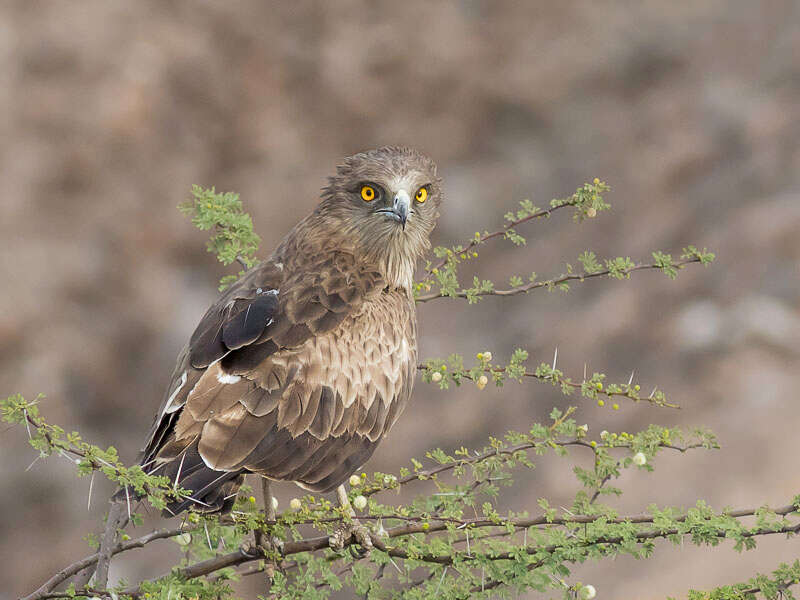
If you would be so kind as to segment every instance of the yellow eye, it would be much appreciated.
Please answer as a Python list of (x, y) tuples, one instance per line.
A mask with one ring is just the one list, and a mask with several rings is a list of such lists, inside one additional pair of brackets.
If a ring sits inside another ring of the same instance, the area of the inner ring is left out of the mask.
[(371, 186), (365, 185), (362, 186), (360, 194), (362, 199), (367, 202), (371, 202), (375, 198), (376, 194), (375, 189)]
[(422, 186), (417, 192), (416, 191), (415, 200), (419, 203), (423, 203), (427, 200), (428, 192), (427, 187)]

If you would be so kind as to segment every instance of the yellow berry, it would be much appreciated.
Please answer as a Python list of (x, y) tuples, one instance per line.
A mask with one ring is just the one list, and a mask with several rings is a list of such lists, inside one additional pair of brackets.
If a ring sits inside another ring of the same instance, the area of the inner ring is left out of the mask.
[(599, 391), (601, 391), (603, 390), (603, 386), (602, 382), (598, 382), (596, 385), (596, 389)]
[(603, 407), (605, 405), (605, 401), (601, 399), (600, 398), (597, 402), (597, 404), (599, 407)]
[(590, 444), (593, 448), (597, 447), (597, 442), (593, 440), (590, 443)]
[(612, 406), (613, 410), (619, 410), (619, 404), (615, 403)]
[(479, 360), (482, 360), (483, 358), (483, 354), (479, 352), (479, 353), (476, 354), (476, 358)]
[(256, 498), (254, 496), (250, 496), (248, 499), (248, 500), (251, 504), (255, 504), (256, 502)]
[(596, 185), (598, 185), (600, 182), (599, 178), (594, 178), (593, 183)]

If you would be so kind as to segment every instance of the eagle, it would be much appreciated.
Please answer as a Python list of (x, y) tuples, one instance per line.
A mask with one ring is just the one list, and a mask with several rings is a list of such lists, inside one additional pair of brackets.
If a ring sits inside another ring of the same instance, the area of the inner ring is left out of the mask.
[(229, 512), (246, 473), (261, 475), (267, 481), (289, 481), (318, 494), (337, 490), (341, 503), (346, 501), (343, 483), (367, 461), (401, 415), (411, 395), (417, 366), (417, 324), (412, 280), (417, 261), (430, 246), (429, 237), (437, 221), (443, 196), (435, 162), (412, 148), (382, 147), (345, 158), (323, 189), (317, 208), (286, 235), (269, 258), (245, 272), (205, 313), (181, 354), (141, 454), (141, 464), (147, 473), (166, 476), (183, 488), (192, 490), (191, 496), (170, 502), (166, 512), (174, 515), (190, 508), (205, 512)]

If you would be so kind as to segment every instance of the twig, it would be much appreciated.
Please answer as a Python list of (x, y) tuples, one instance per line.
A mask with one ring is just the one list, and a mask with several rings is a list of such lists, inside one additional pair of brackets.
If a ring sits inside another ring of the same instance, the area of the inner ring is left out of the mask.
[[(636, 402), (642, 401), (647, 402), (655, 406), (669, 408), (680, 409), (680, 405), (656, 399), (654, 395), (655, 391), (648, 397), (639, 397), (638, 394), (632, 395), (630, 384), (627, 384), (628, 391), (610, 391), (606, 388), (597, 391), (596, 394), (608, 397), (622, 397), (630, 399)], [(538, 380), (549, 384), (553, 379), (551, 375), (541, 375), (531, 371), (526, 371), (518, 376)], [(584, 379), (580, 383), (567, 378), (559, 379), (556, 383), (561, 386), (565, 386), (574, 389), (581, 389), (583, 384), (586, 383), (586, 378), (584, 373)], [(504, 373), (508, 370), (503, 367), (485, 367), (482, 372), (491, 374), (498, 373)], [(473, 381), (474, 379), (469, 372), (458, 373), (460, 377)], [(417, 369), (424, 371), (428, 369), (427, 364), (422, 363), (417, 365)]]
[(101, 539), (98, 554), (97, 566), (95, 574), (95, 585), (99, 588), (105, 588), (107, 584), (110, 562), (113, 552), (113, 547), (116, 537), (118, 528), (123, 527), (128, 519), (123, 511), (123, 507), (121, 503), (112, 500), (110, 509), (109, 510), (103, 535)]
[[(555, 278), (547, 280), (530, 282), (525, 284), (507, 289), (496, 289), (480, 291), (469, 294), (463, 291), (452, 294), (445, 294), (440, 291), (418, 296), (416, 302), (425, 302), (441, 298), (466, 298), (470, 296), (512, 296), (532, 291), (536, 289), (545, 287), (552, 288), (560, 284), (572, 281), (578, 281), (582, 282), (587, 279), (600, 277), (611, 274), (610, 268), (590, 273), (585, 272), (569, 274), (563, 274)], [(639, 263), (630, 268), (617, 270), (621, 274), (626, 275), (636, 271), (645, 270), (662, 269), (662, 266), (655, 263)], [(679, 269), (688, 264), (702, 262), (697, 256), (675, 262), (672, 266)]]
[[(473, 238), (469, 241), (452, 250), (453, 253), (460, 254), (472, 249), (490, 240), (501, 236), (505, 236), (511, 229), (529, 221), (549, 216), (553, 213), (560, 209), (572, 206), (576, 206), (580, 203), (576, 201), (568, 201), (563, 204), (549, 208), (540, 210), (523, 218), (512, 221), (508, 223), (501, 228), (493, 232)], [(447, 263), (447, 257), (445, 257), (431, 266), (426, 272), (425, 279), (431, 275), (433, 271), (439, 269)]]
[[(39, 600), (46, 597), (46, 594), (71, 577), (96, 564), (100, 553), (94, 553), (63, 568), (35, 591), (20, 600)], [(139, 538), (122, 542), (113, 549), (112, 556), (123, 552), (142, 547), (153, 541), (174, 537), (191, 530), (193, 528), (178, 528), (157, 530)]]
[[(461, 466), (474, 464), (498, 456), (511, 455), (521, 451), (533, 449), (543, 445), (550, 445), (550, 441), (537, 441), (535, 442), (526, 442), (512, 446), (493, 449), (470, 458), (466, 458), (452, 462), (442, 464), (410, 474), (397, 480), (396, 485), (403, 485), (416, 480), (429, 478), (433, 476)], [(563, 441), (551, 441), (555, 445), (564, 447), (569, 446), (580, 446), (594, 449), (589, 442), (578, 439)], [(678, 446), (661, 442), (658, 447), (684, 452), (692, 449), (704, 447), (701, 443), (690, 444), (686, 446)], [(366, 489), (362, 491), (363, 495), (368, 496), (395, 487), (381, 487), (374, 489)], [(615, 447), (628, 447), (621, 445)]]

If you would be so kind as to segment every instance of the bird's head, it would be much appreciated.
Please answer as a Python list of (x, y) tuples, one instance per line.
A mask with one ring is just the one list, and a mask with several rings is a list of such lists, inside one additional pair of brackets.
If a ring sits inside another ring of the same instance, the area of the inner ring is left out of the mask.
[(430, 247), (429, 237), (437, 221), (442, 197), (441, 181), (435, 164), (431, 159), (412, 149), (401, 147), (384, 147), (347, 157), (341, 164), (325, 189), (318, 213), (335, 216), (340, 228), (340, 235), (351, 242), (355, 250), (382, 268), (388, 282), (410, 288), (416, 261)]

